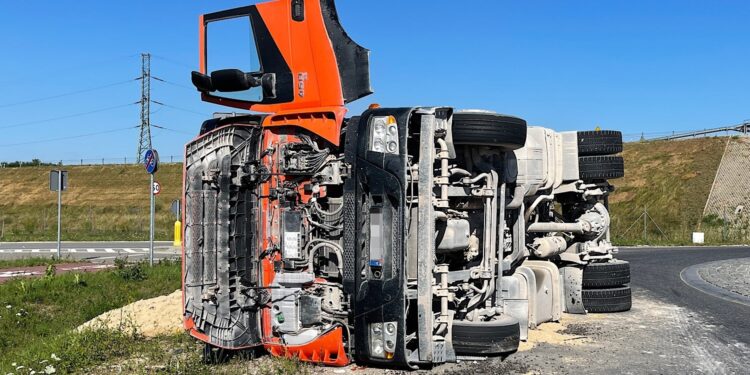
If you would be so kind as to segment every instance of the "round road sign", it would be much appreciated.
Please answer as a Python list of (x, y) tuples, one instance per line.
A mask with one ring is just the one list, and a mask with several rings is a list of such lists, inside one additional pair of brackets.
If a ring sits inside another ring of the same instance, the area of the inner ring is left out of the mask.
[(159, 159), (158, 152), (152, 149), (147, 151), (144, 156), (144, 165), (147, 173), (152, 174), (156, 173), (158, 169)]
[(153, 187), (153, 194), (155, 195), (159, 195), (161, 191), (161, 186), (159, 182), (155, 181), (154, 180)]

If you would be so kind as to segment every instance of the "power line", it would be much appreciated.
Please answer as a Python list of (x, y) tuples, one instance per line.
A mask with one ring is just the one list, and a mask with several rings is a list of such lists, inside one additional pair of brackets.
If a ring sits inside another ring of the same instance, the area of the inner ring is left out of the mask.
[(152, 54), (153, 57), (159, 60), (160, 60), (179, 66), (184, 67), (191, 70), (197, 70), (195, 66), (191, 66), (187, 64), (158, 55), (154, 55)]
[[(46, 70), (43, 72), (45, 73), (44, 78), (48, 78), (52, 73), (64, 72), (68, 73), (72, 71), (78, 71), (87, 68), (94, 67), (98, 67), (105, 66), (112, 62), (117, 61), (122, 61), (136, 57), (139, 54), (130, 54), (132, 55), (118, 56), (114, 57), (84, 64), (78, 64), (74, 66), (63, 67), (58, 69)], [(4, 81), (0, 81), (1, 85), (22, 81), (28, 81), (28, 78), (19, 78), (16, 74), (16, 78)], [(38, 78), (38, 75), (33, 76)]]
[(123, 81), (117, 82), (100, 86), (74, 91), (45, 97), (34, 99), (25, 100), (23, 101), (5, 104), (0, 104), (0, 108), (6, 108), (21, 105), (35, 103), (59, 98), (76, 95), (89, 92), (96, 91), (100, 90), (133, 82), (139, 79), (139, 78)]
[(25, 145), (54, 142), (59, 141), (75, 139), (113, 133), (138, 128), (138, 126), (131, 126), (131, 127), (112, 129), (104, 131), (77, 135), (63, 137), (32, 141), (9, 144), (0, 144), (0, 147), (11, 147)]
[(169, 108), (186, 112), (198, 115), (202, 117), (211, 117), (208, 114), (195, 111), (188, 109), (175, 106), (167, 104), (153, 100), (151, 100), (152, 103), (160, 105)]
[(0, 129), (5, 129), (19, 127), (36, 124), (50, 122), (78, 117), (109, 111), (121, 108), (128, 107), (133, 105), (140, 104), (140, 102), (134, 102), (136, 103), (131, 103), (110, 107), (84, 112), (62, 116), (58, 117), (39, 120), (30, 121), (11, 125), (0, 126)]
[(177, 83), (162, 79), (158, 77), (154, 76), (152, 76), (153, 79), (160, 82), (170, 85), (188, 90), (192, 92), (197, 93), (198, 92), (196, 88), (194, 87), (188, 87), (188, 86)]
[(151, 124), (152, 127), (163, 130), (179, 133), (188, 135), (192, 135), (194, 134), (186, 131), (178, 130), (170, 128), (157, 125), (153, 124)]

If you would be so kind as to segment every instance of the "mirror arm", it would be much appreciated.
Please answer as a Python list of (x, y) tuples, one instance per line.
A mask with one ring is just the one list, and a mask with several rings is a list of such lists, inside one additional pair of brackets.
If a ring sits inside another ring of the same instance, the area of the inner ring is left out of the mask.
[(259, 87), (262, 85), (262, 81), (263, 75), (262, 73), (258, 74), (259, 73), (246, 73), (246, 78), (248, 85), (250, 88)]
[(266, 73), (262, 74), (261, 81), (261, 85), (263, 92), (264, 98), (276, 98), (276, 73)]

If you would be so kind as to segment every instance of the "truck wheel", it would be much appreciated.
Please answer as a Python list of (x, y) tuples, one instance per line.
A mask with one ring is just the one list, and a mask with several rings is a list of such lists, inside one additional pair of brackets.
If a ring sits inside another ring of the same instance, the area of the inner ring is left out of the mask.
[(620, 156), (585, 156), (583, 157), (579, 157), (579, 175), (581, 179), (585, 181), (598, 180), (604, 180), (620, 178), (624, 176), (624, 159)]
[(583, 279), (582, 284), (583, 288), (599, 288), (618, 287), (630, 283), (630, 266), (628, 262), (619, 260), (615, 260), (607, 263), (591, 263), (584, 268), (583, 273)]
[(204, 121), (201, 126), (199, 134), (201, 136), (217, 128), (219, 124), (219, 120), (217, 119), (210, 119), (205, 121)]
[(458, 112), (453, 115), (453, 123), (452, 127), (453, 143), (457, 145), (465, 145), (488, 146), (500, 149), (504, 151), (510, 151), (518, 149), (525, 145), (527, 132), (527, 124), (525, 120), (516, 117), (497, 114), (491, 112), (469, 111)]
[(584, 308), (590, 313), (604, 313), (621, 312), (631, 310), (632, 302), (631, 288), (627, 286), (622, 287), (601, 289), (586, 289), (582, 290), (582, 295)]
[(519, 323), (516, 319), (506, 316), (498, 320), (492, 321), (475, 322), (454, 320), (452, 330), (452, 338), (454, 348), (457, 354), (478, 355), (496, 355), (513, 352), (517, 351), (520, 340), (520, 327)]
[(577, 133), (578, 143), (578, 152), (580, 156), (587, 156), (610, 155), (617, 154), (623, 151), (622, 133), (619, 131), (611, 131), (605, 130), (603, 131), (580, 131)]

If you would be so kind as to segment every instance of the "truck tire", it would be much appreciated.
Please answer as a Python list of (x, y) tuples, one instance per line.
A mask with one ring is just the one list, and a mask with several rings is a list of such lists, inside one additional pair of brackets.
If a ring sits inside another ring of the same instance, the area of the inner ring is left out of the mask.
[(629, 262), (617, 260), (605, 263), (591, 263), (586, 266), (583, 271), (583, 278), (582, 285), (584, 289), (589, 288), (601, 288), (618, 287), (630, 283), (630, 267)]
[(219, 126), (219, 119), (210, 119), (205, 121), (204, 121), (201, 126), (199, 133), (199, 137), (215, 129)]
[(517, 351), (520, 340), (520, 327), (519, 323), (516, 319), (507, 316), (495, 321), (475, 322), (454, 320), (452, 330), (453, 345), (456, 353), (470, 355), (496, 355), (513, 352)]
[(580, 131), (577, 133), (578, 143), (578, 150), (579, 156), (587, 156), (610, 155), (617, 154), (623, 151), (622, 133), (619, 131), (612, 131), (604, 130), (602, 131)]
[(458, 112), (453, 115), (453, 123), (452, 127), (453, 143), (457, 145), (465, 145), (488, 146), (499, 149), (503, 151), (510, 151), (518, 149), (525, 145), (527, 133), (527, 124), (525, 120), (516, 117), (497, 114), (491, 112), (468, 111), (464, 112)]
[(620, 156), (585, 156), (583, 157), (579, 157), (579, 175), (581, 179), (585, 181), (598, 180), (607, 180), (620, 178), (624, 176), (624, 159)]
[(599, 289), (582, 289), (583, 307), (590, 313), (605, 313), (622, 312), (630, 310), (632, 306), (632, 300), (631, 289), (628, 285), (623, 287)]

